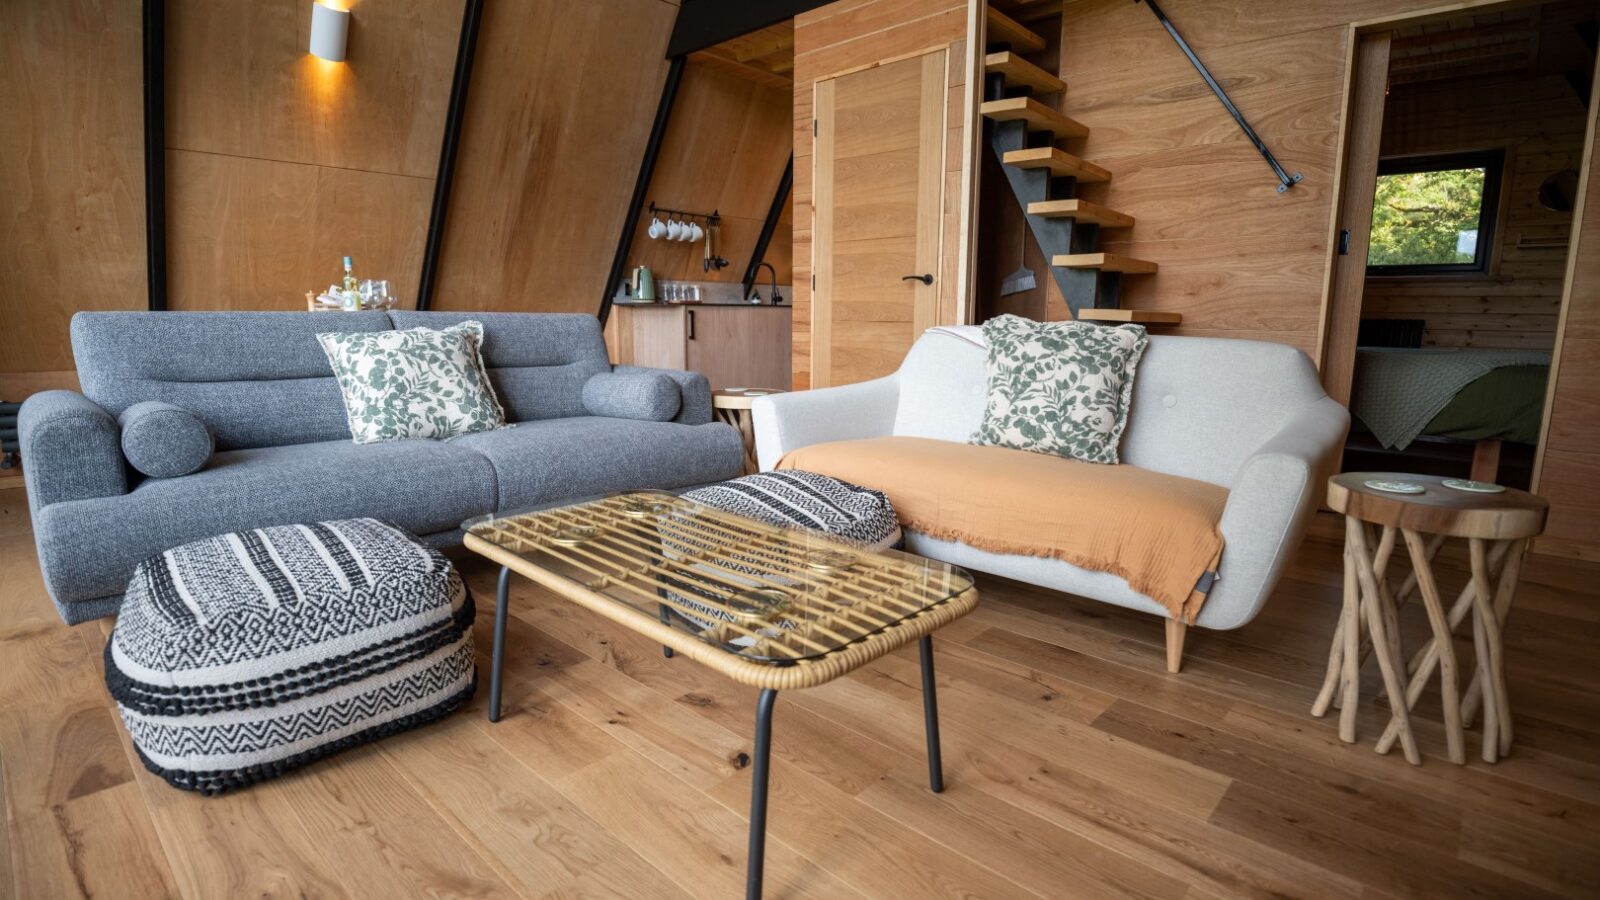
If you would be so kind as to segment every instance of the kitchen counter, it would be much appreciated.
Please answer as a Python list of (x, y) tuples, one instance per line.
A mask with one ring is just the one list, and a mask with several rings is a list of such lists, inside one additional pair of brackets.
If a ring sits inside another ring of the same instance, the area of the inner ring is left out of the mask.
[[(791, 383), (791, 306), (711, 301), (694, 304), (654, 302), (624, 302), (615, 300), (604, 332), (615, 363), (697, 371), (708, 377), (714, 390), (738, 385), (787, 390)], [(767, 314), (747, 313), (742, 309), (775, 311)]]
[(697, 303), (671, 303), (660, 301), (631, 301), (613, 300), (613, 308), (632, 307), (683, 307), (687, 308), (704, 307), (743, 307), (773, 309), (789, 309), (792, 305), (786, 300), (780, 304), (740, 302), (736, 300), (708, 300)]

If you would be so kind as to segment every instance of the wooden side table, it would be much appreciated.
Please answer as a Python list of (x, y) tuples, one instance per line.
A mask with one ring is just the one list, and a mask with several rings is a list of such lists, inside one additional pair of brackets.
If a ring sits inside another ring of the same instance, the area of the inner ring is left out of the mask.
[(744, 463), (743, 474), (752, 474), (759, 471), (755, 448), (751, 409), (753, 401), (758, 397), (785, 392), (778, 389), (755, 388), (745, 389), (719, 389), (713, 392), (714, 415), (719, 420), (734, 427), (739, 431), (744, 447)]
[[(1452, 762), (1465, 763), (1463, 728), (1483, 706), (1483, 759), (1491, 763), (1509, 751), (1512, 738), (1511, 715), (1504, 676), (1501, 632), (1513, 598), (1527, 541), (1543, 531), (1548, 505), (1544, 499), (1519, 490), (1480, 493), (1448, 487), (1443, 477), (1392, 473), (1345, 473), (1329, 479), (1328, 506), (1346, 516), (1344, 605), (1330, 651), (1328, 669), (1311, 713), (1320, 718), (1336, 701), (1341, 708), (1340, 738), (1354, 743), (1360, 664), (1369, 649), (1377, 657), (1393, 715), (1376, 749), (1386, 754), (1398, 738), (1409, 763), (1422, 762), (1408, 716), (1437, 667), (1440, 672), (1448, 753)], [(1447, 611), (1430, 563), (1447, 538), (1468, 540), (1472, 575)], [(1396, 611), (1414, 592), (1420, 593), (1434, 636), (1404, 664)], [(1452, 634), (1471, 612), (1477, 668), (1462, 698)], [(1399, 539), (1403, 539), (1413, 570), (1397, 591), (1390, 591), (1388, 567)], [(1405, 482), (1422, 486), (1421, 494), (1391, 493), (1369, 486), (1372, 482)]]

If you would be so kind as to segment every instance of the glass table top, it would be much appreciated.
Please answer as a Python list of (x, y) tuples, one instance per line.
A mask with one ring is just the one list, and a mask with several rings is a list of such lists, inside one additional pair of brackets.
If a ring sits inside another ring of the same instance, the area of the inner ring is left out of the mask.
[(753, 661), (781, 664), (816, 658), (841, 650), (960, 596), (973, 588), (973, 578), (958, 567), (896, 551), (871, 551), (835, 537), (806, 530), (780, 527), (704, 506), (664, 492), (638, 491), (475, 518), (462, 524), (468, 533), (510, 552), (565, 584), (628, 606), (720, 649)]

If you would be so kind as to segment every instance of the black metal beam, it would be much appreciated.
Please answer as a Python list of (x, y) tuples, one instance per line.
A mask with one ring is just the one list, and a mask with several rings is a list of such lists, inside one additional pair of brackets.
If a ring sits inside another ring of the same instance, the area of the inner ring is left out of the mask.
[(827, 4), (830, 0), (685, 0), (679, 8), (666, 54), (668, 58), (685, 55), (792, 18), (798, 14)]
[(638, 219), (648, 191), (683, 73), (686, 57), (676, 56), (671, 58), (668, 72), (626, 214), (623, 221), (612, 265), (604, 287), (598, 314), (602, 326), (606, 323), (611, 309), (613, 296), (621, 284)]
[(743, 287), (740, 295), (741, 299), (748, 298), (759, 269), (780, 219), (792, 188), (793, 176), (793, 156), (791, 153), (759, 236), (750, 258), (742, 281)]
[(477, 39), (482, 16), (483, 0), (465, 0), (456, 62), (439, 159), (429, 225), (417, 294), (417, 310), (426, 310), (430, 306), (437, 277), (438, 261), (444, 235), (454, 168), (470, 83)]
[(1147, 4), (1162, 26), (1170, 35), (1227, 111), (1271, 168), (1279, 182), (1277, 190), (1281, 194), (1304, 178), (1299, 171), (1290, 176), (1228, 96), (1224, 90), (1187, 42), (1180, 34), (1155, 0), (1134, 0), (1135, 3), (1143, 2)]
[(158, 312), (167, 308), (166, 216), (164, 142), (164, 0), (144, 0), (142, 5), (143, 107), (148, 309)]

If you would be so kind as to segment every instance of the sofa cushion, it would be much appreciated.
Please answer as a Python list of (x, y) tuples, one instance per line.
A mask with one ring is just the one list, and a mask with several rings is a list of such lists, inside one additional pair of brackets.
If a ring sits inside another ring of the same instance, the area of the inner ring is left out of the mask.
[(520, 423), (508, 429), (462, 436), (451, 441), (452, 446), (480, 453), (492, 464), (498, 484), (499, 511), (509, 512), (548, 502), (626, 490), (675, 488), (725, 480), (739, 475), (744, 451), (738, 434), (732, 427), (718, 423), (697, 426), (599, 417), (580, 417)]
[(180, 407), (157, 401), (144, 401), (129, 407), (118, 416), (121, 433), (121, 447), (128, 464), (146, 476), (157, 478), (176, 477), (193, 473), (201, 468), (212, 455), (214, 448), (213, 437), (203, 421), (193, 413)]
[(486, 458), (451, 443), (416, 440), (357, 445), (347, 439), (316, 444), (219, 452), (200, 472), (178, 478), (146, 480), (125, 495), (58, 503), (36, 511), (34, 522), (42, 566), (51, 594), (69, 621), (79, 621), (70, 604), (121, 594), (134, 567), (143, 560), (182, 543), (242, 529), (327, 519), (373, 516), (420, 535), (456, 530), (465, 519), (494, 510), (495, 474)]
[(465, 321), (440, 330), (420, 328), (375, 333), (320, 333), (318, 337), (339, 382), (348, 415), (351, 435), (357, 443), (423, 438), (443, 439), (456, 435), (499, 428), (505, 424), (505, 415), (486, 376), (480, 354), (483, 327), (475, 321)]
[(114, 416), (138, 401), (166, 401), (195, 413), (212, 429), (218, 450), (311, 443), (350, 437), (339, 388), (316, 336), (318, 331), (371, 332), (391, 329), (389, 315), (383, 312), (348, 312), (335, 316), (322, 312), (139, 312), (78, 313), (72, 318), (71, 333), (75, 361), (84, 394)]
[(677, 415), (681, 405), (681, 392), (677, 384), (664, 374), (648, 373), (609, 372), (596, 375), (590, 378), (583, 388), (583, 403), (591, 415), (649, 421), (670, 421)]
[(1039, 322), (1005, 314), (985, 322), (981, 329), (987, 343), (986, 374), (988, 395), (982, 424), (972, 442), (1056, 455), (1096, 463), (1117, 464), (1119, 444), (1127, 422), (1136, 368), (1149, 340), (1142, 325), (1105, 326), (1083, 322)]
[(1106, 466), (1013, 449), (909, 437), (883, 437), (809, 445), (790, 452), (777, 467), (817, 472), (885, 492), (906, 530), (999, 553), (1056, 558), (1085, 569), (1118, 575), (1135, 590), (1161, 603), (1173, 616), (1192, 622), (1210, 587), (1204, 576), (1217, 571), (1224, 547), (1220, 524), (1228, 490), (1208, 483), (1124, 465)]
[(484, 329), (483, 360), (508, 421), (518, 422), (589, 415), (582, 401), (582, 388), (591, 376), (611, 369), (598, 320), (594, 315), (566, 314), (413, 312), (397, 311), (390, 314), (395, 328), (406, 329), (419, 327), (441, 329), (469, 320), (480, 321)]

